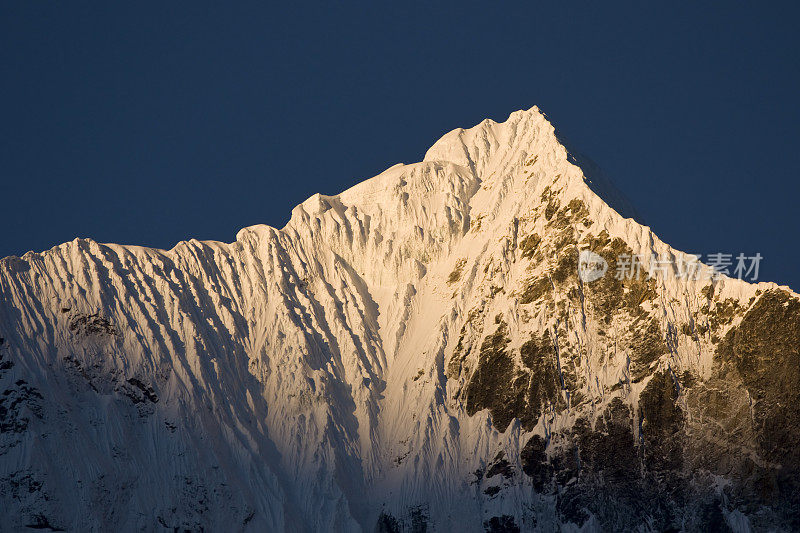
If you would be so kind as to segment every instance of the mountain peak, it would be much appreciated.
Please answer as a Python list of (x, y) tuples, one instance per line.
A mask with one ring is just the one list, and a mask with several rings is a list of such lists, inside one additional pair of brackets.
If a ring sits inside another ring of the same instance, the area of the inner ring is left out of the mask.
[[(420, 162), (393, 167), (337, 195), (315, 195), (296, 207), (284, 229), (256, 226), (240, 231), (234, 244), (190, 240), (166, 251), (79, 241), (0, 263), (0, 504), (0, 530), (44, 526), (65, 530), (238, 529), (243, 531), (548, 530), (710, 529), (724, 523), (740, 529), (796, 529), (800, 436), (797, 383), (800, 301), (790, 290), (718, 276), (679, 279), (673, 264), (684, 257), (614, 205), (598, 169), (563, 144), (549, 120), (536, 107), (443, 135)], [(598, 277), (582, 278), (581, 262), (586, 257), (603, 266)], [(661, 275), (648, 275), (655, 256), (671, 262)], [(624, 274), (633, 257), (642, 257), (638, 276)]]
[(447, 133), (428, 150), (423, 161), (448, 161), (468, 168), (475, 173), (480, 173), (498, 152), (506, 154), (517, 152), (529, 153), (533, 142), (539, 137), (550, 135), (550, 139), (539, 139), (543, 141), (555, 141), (552, 127), (544, 115), (535, 106), (527, 110), (521, 110), (511, 113), (505, 122), (499, 123), (488, 118), (468, 129), (458, 128)]

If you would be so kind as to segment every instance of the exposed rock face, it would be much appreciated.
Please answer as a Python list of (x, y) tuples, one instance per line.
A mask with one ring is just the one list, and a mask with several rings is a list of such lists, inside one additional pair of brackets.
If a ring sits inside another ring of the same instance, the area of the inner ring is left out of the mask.
[[(232, 244), (190, 241), (165, 251), (76, 240), (43, 253), (0, 259), (0, 509), (0, 529), (129, 530), (451, 531), (612, 530), (800, 530), (800, 298), (786, 288), (731, 279), (677, 279), (674, 267), (648, 277), (651, 254), (674, 260), (684, 258), (627, 215), (633, 213), (587, 161), (568, 152), (545, 117), (535, 109), (512, 114), (504, 124), (486, 121), (471, 129), (451, 131), (433, 146), (422, 163), (395, 166), (337, 196), (316, 195), (296, 208), (283, 230), (262, 226), (243, 229)], [(606, 274), (590, 282), (578, 275), (582, 251), (605, 260)], [(642, 255), (641, 275), (616, 277), (631, 255)]]

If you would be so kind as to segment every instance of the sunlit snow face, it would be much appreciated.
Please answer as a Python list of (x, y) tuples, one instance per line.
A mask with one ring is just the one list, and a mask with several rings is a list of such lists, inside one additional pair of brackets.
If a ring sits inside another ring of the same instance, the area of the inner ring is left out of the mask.
[(580, 279), (584, 282), (587, 283), (597, 280), (604, 276), (608, 269), (608, 264), (604, 258), (597, 254), (589, 250), (583, 250), (580, 254), (579, 258), (578, 271)]

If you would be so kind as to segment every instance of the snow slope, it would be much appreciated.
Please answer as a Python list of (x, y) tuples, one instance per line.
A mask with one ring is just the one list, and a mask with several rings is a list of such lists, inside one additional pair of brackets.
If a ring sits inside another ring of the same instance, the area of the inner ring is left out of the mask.
[[(617, 426), (644, 485), (652, 474), (671, 488), (701, 492), (722, 522), (733, 529), (788, 526), (784, 497), (796, 494), (776, 477), (777, 500), (730, 491), (744, 478), (722, 460), (733, 455), (720, 442), (752, 453), (760, 478), (794, 468), (794, 455), (765, 447), (759, 410), (741, 411), (738, 400), (778, 386), (754, 381), (738, 362), (732, 333), (766, 295), (781, 295), (791, 312), (798, 296), (784, 288), (729, 279), (686, 281), (667, 276), (639, 284), (581, 283), (574, 264), (579, 249), (593, 249), (613, 262), (614, 252), (684, 258), (632, 218), (625, 218), (593, 191), (601, 192), (624, 215), (633, 212), (600, 174), (564, 147), (546, 116), (534, 108), (513, 113), (501, 124), (487, 119), (473, 128), (453, 130), (434, 144), (419, 164), (396, 165), (336, 196), (315, 195), (296, 207), (284, 229), (258, 225), (241, 230), (233, 243), (186, 241), (168, 251), (76, 240), (45, 252), (0, 260), (0, 497), (2, 530), (29, 527), (75, 530), (165, 530), (410, 531), (570, 529), (656, 529), (704, 524), (703, 512), (674, 496), (669, 513), (652, 503), (624, 504), (611, 516), (589, 495), (598, 484), (623, 491), (626, 483), (614, 484), (603, 439)], [(735, 429), (713, 438), (722, 454), (712, 465), (697, 463), (721, 416), (738, 421)], [(738, 392), (711, 415), (700, 397), (721, 383)], [(577, 447), (580, 466), (559, 478), (560, 452)], [(792, 339), (795, 314), (776, 321), (789, 326), (766, 337)], [(649, 466), (677, 453), (681, 459), (653, 472)], [(680, 443), (678, 451), (660, 449), (660, 435)]]

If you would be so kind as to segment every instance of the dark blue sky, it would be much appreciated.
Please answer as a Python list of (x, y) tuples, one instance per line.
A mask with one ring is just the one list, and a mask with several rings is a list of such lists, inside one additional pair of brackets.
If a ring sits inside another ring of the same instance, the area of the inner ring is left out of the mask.
[(257, 3), (128, 3), (23, 2), (5, 2), (0, 12), (0, 256), (42, 250), (75, 237), (169, 248), (186, 237), (231, 241), (239, 228), (261, 222), (282, 227), (294, 206), (315, 192), (333, 194), (398, 162), (413, 163), (445, 131), (489, 117), (503, 121), (512, 110), (539, 105), (578, 148), (602, 166), (664, 241), (689, 252), (762, 253), (762, 278), (800, 287), (799, 213), (800, 185), (800, 10), (788, 2), (759, 6), (728, 3), (647, 7), (633, 2), (602, 9), (597, 2), (564, 9), (555, 3), (453, 3), (394, 8), (316, 3), (294, 8)]

